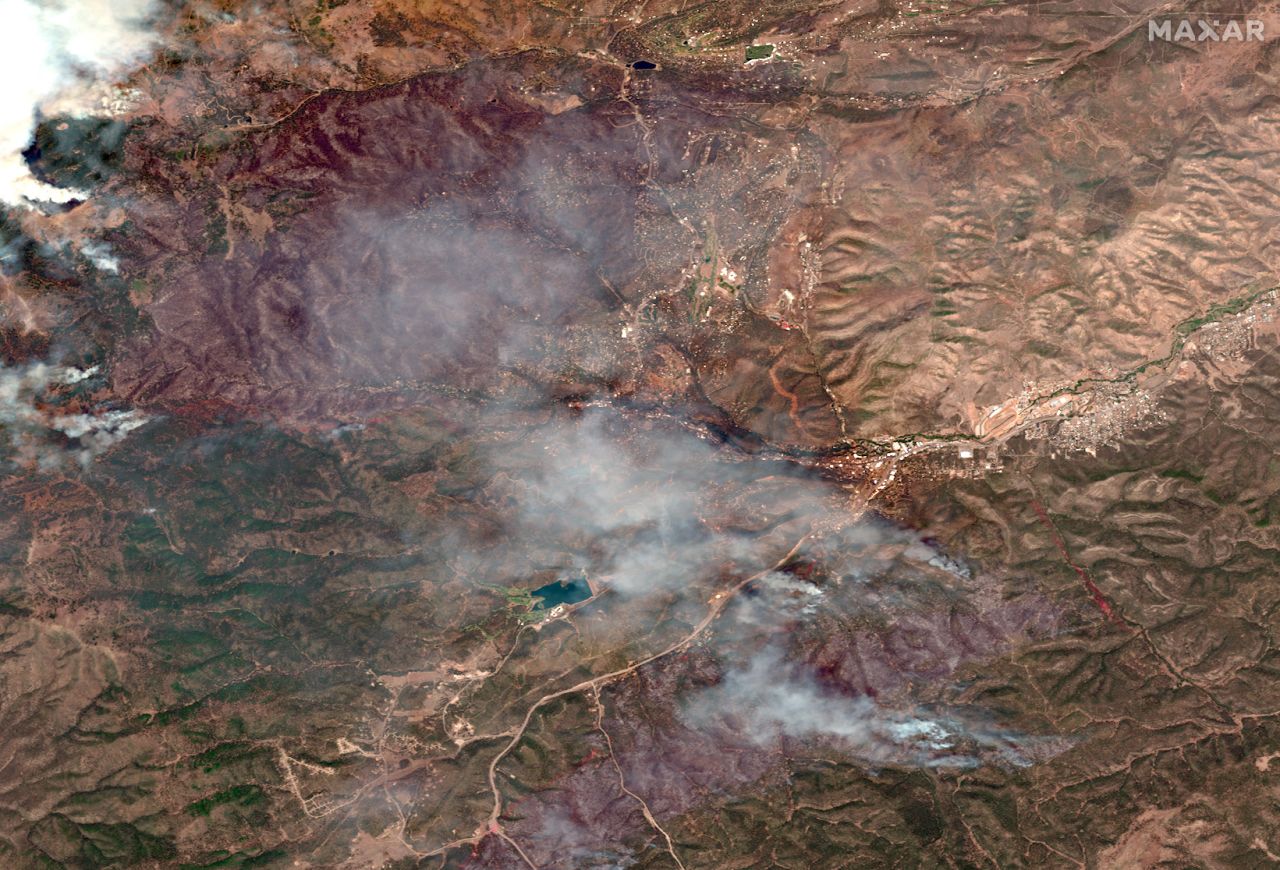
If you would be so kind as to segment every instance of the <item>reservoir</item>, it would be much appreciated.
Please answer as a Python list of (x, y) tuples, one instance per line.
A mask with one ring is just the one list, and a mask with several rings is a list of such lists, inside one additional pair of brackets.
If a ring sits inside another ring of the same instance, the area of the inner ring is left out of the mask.
[(591, 597), (591, 588), (584, 577), (568, 581), (562, 580), (547, 584), (532, 591), (532, 597), (542, 600), (535, 606), (541, 609), (551, 609), (559, 605), (571, 605)]

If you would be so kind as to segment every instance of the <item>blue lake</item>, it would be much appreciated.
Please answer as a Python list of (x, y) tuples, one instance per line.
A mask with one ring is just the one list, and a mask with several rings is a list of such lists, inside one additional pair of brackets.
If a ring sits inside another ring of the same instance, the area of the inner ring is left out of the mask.
[(581, 578), (570, 581), (557, 581), (538, 588), (532, 591), (532, 596), (541, 599), (541, 603), (535, 606), (545, 609), (550, 609), (562, 604), (573, 604), (591, 597), (591, 590), (586, 580)]

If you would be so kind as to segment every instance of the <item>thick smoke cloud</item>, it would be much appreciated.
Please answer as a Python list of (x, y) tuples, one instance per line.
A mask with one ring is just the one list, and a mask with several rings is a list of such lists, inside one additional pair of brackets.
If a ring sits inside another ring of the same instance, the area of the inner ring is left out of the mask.
[[(625, 443), (614, 428), (632, 424), (601, 412), (575, 422), (553, 422), (531, 435), (526, 450), (505, 455), (497, 461), (519, 510), (507, 542), (531, 554), (531, 563), (556, 566), (563, 581), (586, 575), (626, 597), (691, 590), (717, 573), (756, 572), (781, 555), (820, 520), (834, 526), (852, 521), (840, 512), (839, 497), (822, 483), (799, 476), (780, 463), (762, 461), (732, 462), (692, 434), (662, 429), (628, 433)], [(559, 553), (537, 554), (550, 542), (560, 542)], [(751, 492), (749, 502), (734, 504)]]
[[(498, 485), (488, 494), (511, 508), (497, 548), (505, 565), (530, 572), (505, 578), (507, 583), (531, 588), (550, 579), (588, 578), (614, 597), (603, 603), (616, 621), (649, 620), (658, 602), (677, 601), (693, 619), (716, 593), (754, 576), (709, 634), (706, 646), (722, 664), (724, 677), (717, 684), (692, 691), (679, 702), (685, 727), (733, 740), (771, 745), (784, 738), (828, 740), (869, 764), (965, 767), (991, 762), (1020, 766), (1055, 750), (1032, 736), (1009, 734), (967, 712), (926, 710), (912, 697), (911, 684), (943, 686), (964, 663), (1001, 655), (1014, 645), (1054, 632), (1055, 619), (1039, 601), (1006, 602), (968, 569), (909, 531), (850, 511), (840, 489), (782, 462), (734, 453), (672, 425), (648, 424), (639, 416), (595, 410), (578, 419), (554, 418), (530, 429), (517, 446), (490, 456)], [(492, 582), (494, 563), (476, 547), (467, 572)], [(857, 632), (846, 624), (850, 614), (859, 614)], [(832, 679), (817, 680), (819, 665)]]
[(85, 196), (84, 192), (55, 188), (32, 177), (21, 153), (28, 145), (42, 109), (58, 100), (58, 110), (65, 113), (95, 109), (89, 89), (93, 82), (116, 76), (149, 53), (155, 38), (146, 25), (155, 5), (153, 0), (0, 0), (0, 78), (5, 83), (0, 98), (0, 200), (11, 205), (25, 205), (33, 201), (60, 202)]
[(134, 410), (113, 409), (76, 413), (59, 413), (49, 404), (47, 391), (55, 387), (69, 387), (92, 378), (97, 374), (96, 368), (83, 369), (37, 364), (11, 368), (0, 367), (0, 427), (7, 435), (13, 460), (21, 464), (33, 464), (42, 469), (56, 468), (70, 458), (86, 466), (98, 455), (121, 441), (131, 432), (146, 424), (150, 418)]
[[(597, 410), (577, 420), (558, 419), (535, 428), (521, 447), (497, 458), (503, 499), (516, 508), (501, 549), (521, 553), (513, 561), (556, 571), (563, 581), (585, 576), (622, 598), (607, 605), (620, 620), (631, 610), (628, 602), (653, 596), (686, 601), (695, 613), (714, 594), (751, 575), (756, 578), (716, 625), (707, 642), (725, 669), (717, 684), (693, 691), (681, 702), (684, 726), (729, 740), (772, 745), (785, 738), (829, 740), (869, 764), (968, 767), (988, 762), (1022, 766), (1063, 748), (1028, 735), (1009, 733), (969, 712), (927, 710), (911, 697), (911, 683), (941, 686), (967, 662), (1001, 655), (1014, 645), (1054, 633), (1056, 620), (1043, 601), (1004, 602), (990, 584), (910, 531), (851, 513), (839, 489), (780, 462), (732, 453), (676, 427), (637, 425), (638, 419)], [(843, 617), (859, 613), (859, 632), (849, 629)], [(833, 679), (816, 678), (818, 662)], [(770, 570), (789, 551), (791, 563)]]

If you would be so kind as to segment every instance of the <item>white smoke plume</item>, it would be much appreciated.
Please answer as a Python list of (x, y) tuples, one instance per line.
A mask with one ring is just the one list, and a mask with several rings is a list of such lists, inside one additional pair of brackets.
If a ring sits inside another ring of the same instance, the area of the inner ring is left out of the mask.
[[(49, 408), (43, 399), (47, 389), (59, 385), (70, 386), (92, 378), (97, 374), (97, 368), (82, 369), (37, 363), (28, 366), (9, 368), (0, 366), (0, 430), (6, 433), (16, 461), (22, 464), (32, 463), (43, 469), (58, 467), (70, 456), (86, 467), (95, 457), (124, 439), (129, 433), (146, 424), (150, 418), (134, 410), (104, 410), (93, 413), (59, 414)], [(50, 436), (58, 432), (74, 441), (70, 448), (53, 443)]]
[(81, 252), (94, 266), (103, 271), (115, 274), (119, 273), (119, 261), (107, 243), (99, 241), (84, 242), (80, 247)]
[(55, 188), (33, 177), (21, 154), (30, 143), (41, 110), (57, 100), (59, 111), (79, 110), (86, 112), (96, 107), (89, 101), (90, 86), (118, 76), (150, 52), (155, 37), (146, 25), (155, 7), (154, 0), (0, 0), (0, 78), (5, 84), (0, 96), (0, 200), (12, 206), (28, 205), (33, 202), (61, 202), (85, 196), (85, 192)]
[(789, 665), (776, 648), (767, 648), (754, 655), (744, 666), (729, 671), (721, 682), (690, 698), (684, 710), (685, 723), (698, 728), (727, 728), (756, 744), (767, 745), (783, 738), (836, 740), (852, 754), (871, 764), (901, 764), (930, 767), (974, 767), (988, 760), (1021, 767), (1064, 750), (1064, 741), (1006, 733), (960, 719), (956, 714), (939, 717), (919, 709), (888, 708), (865, 696), (850, 696), (825, 689), (808, 671)]
[[(514, 542), (536, 548), (543, 542), (557, 540), (574, 544), (574, 561), (561, 567), (565, 581), (586, 573), (624, 596), (687, 590), (721, 570), (755, 572), (780, 555), (820, 519), (838, 526), (832, 490), (822, 482), (787, 476), (785, 466), (728, 462), (710, 445), (686, 433), (658, 431), (633, 434), (628, 447), (609, 431), (610, 416), (599, 412), (571, 425), (546, 425), (530, 441), (542, 448), (531, 473), (528, 458), (517, 460), (507, 474), (518, 483), (519, 523), (510, 531)], [(755, 492), (759, 503), (708, 519), (715, 511), (716, 495), (725, 500), (761, 485), (761, 478), (771, 479), (769, 492)], [(749, 516), (769, 519), (783, 535), (735, 534), (734, 525)]]

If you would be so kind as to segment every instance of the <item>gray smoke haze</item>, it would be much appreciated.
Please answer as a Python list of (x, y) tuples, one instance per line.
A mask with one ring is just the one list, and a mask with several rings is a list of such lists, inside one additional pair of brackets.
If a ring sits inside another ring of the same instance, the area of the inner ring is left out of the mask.
[[(586, 576), (609, 592), (567, 622), (541, 624), (523, 636), (539, 654), (576, 635), (572, 656), (588, 661), (622, 650), (634, 660), (682, 638), (706, 612), (710, 597), (755, 576), (693, 646), (604, 687), (602, 719), (616, 756), (609, 761), (598, 744), (591, 758), (556, 773), (549, 786), (511, 796), (504, 829), (541, 866), (627, 866), (626, 844), (648, 827), (634, 800), (618, 793), (618, 764), (629, 789), (642, 796), (663, 823), (750, 789), (785, 787), (792, 759), (818, 751), (862, 767), (969, 768), (984, 764), (1021, 767), (1056, 753), (1061, 745), (1014, 731), (970, 708), (917, 701), (917, 686), (946, 699), (957, 666), (1004, 652), (1027, 635), (1021, 613), (995, 626), (994, 639), (965, 645), (948, 632), (971, 615), (979, 622), (992, 608), (982, 578), (909, 530), (851, 512), (844, 490), (791, 463), (739, 451), (668, 416), (597, 407), (577, 415), (561, 409), (533, 411), (505, 404), (476, 412), (423, 477), (455, 485), (457, 508), (432, 513), (449, 557), (441, 569), (451, 577), (474, 583), (476, 596)], [(869, 625), (893, 639), (899, 625), (934, 627), (937, 640), (894, 677), (873, 674), (879, 697), (850, 687), (852, 678), (833, 680), (813, 662), (828, 637), (845, 645), (830, 652), (840, 676), (844, 658), (860, 663), (875, 660), (875, 650), (851, 655)], [(488, 838), (483, 853), (496, 866), (511, 858), (498, 838)], [(803, 540), (793, 560), (777, 564)], [(564, 661), (552, 652), (556, 677)]]
[[(552, 422), (531, 435), (525, 450), (498, 459), (517, 505), (517, 517), (508, 531), (510, 544), (534, 553), (537, 564), (556, 564), (561, 579), (570, 580), (585, 574), (625, 596), (691, 590), (718, 573), (756, 573), (781, 556), (819, 521), (835, 527), (852, 521), (839, 513), (840, 501), (827, 485), (800, 476), (781, 463), (754, 460), (735, 462), (690, 433), (657, 429), (634, 432), (624, 444), (615, 429), (623, 420), (600, 411), (575, 422)], [(549, 551), (554, 541), (560, 554)]]
[(593, 280), (585, 265), (569, 252), (539, 242), (498, 216), (459, 206), (442, 205), (393, 221), (369, 212), (348, 216), (342, 245), (352, 267), (340, 273), (314, 271), (301, 284), (309, 299), (334, 300), (333, 308), (312, 319), (313, 328), (331, 333), (325, 349), (337, 354), (345, 371), (379, 379), (391, 374), (411, 375), (460, 356), (504, 364), (516, 363), (571, 306), (580, 309), (583, 303), (575, 291)]
[[(526, 585), (535, 575), (568, 581), (585, 576), (625, 598), (678, 594), (700, 604), (708, 593), (759, 573), (748, 594), (739, 597), (716, 629), (723, 637), (734, 622), (743, 624), (738, 636), (816, 614), (820, 609), (884, 620), (911, 632), (931, 632), (939, 642), (924, 653), (941, 673), (982, 655), (998, 654), (1020, 639), (1053, 634), (1057, 619), (1050, 603), (1039, 599), (1005, 600), (993, 578), (974, 578), (969, 567), (922, 540), (919, 534), (874, 517), (851, 514), (842, 490), (788, 463), (736, 452), (668, 421), (652, 421), (641, 415), (595, 409), (576, 419), (557, 416), (525, 429), (510, 430), (483, 456), (492, 480), (485, 497), (503, 502), (501, 535), (496, 547), (469, 546), (465, 530), (457, 533), (457, 565), (492, 582), (494, 551), (510, 557), (505, 582)], [(813, 571), (768, 570), (795, 547), (793, 559), (808, 565)], [(965, 647), (947, 648), (949, 632), (965, 629)]]
[[(344, 208), (307, 212), (295, 218), (289, 232), (268, 235), (260, 257), (248, 250), (251, 241), (239, 238), (235, 257), (202, 261), (183, 278), (185, 288), (147, 307), (162, 337), (157, 359), (128, 358), (114, 371), (126, 383), (140, 377), (148, 381), (196, 348), (216, 341), (221, 365), (193, 364), (184, 368), (176, 383), (184, 390), (219, 391), (239, 382), (235, 398), (348, 419), (421, 399), (423, 385), (445, 383), (457, 388), (510, 392), (521, 398), (545, 393), (540, 384), (556, 380), (550, 373), (566, 368), (564, 361), (585, 353), (586, 342), (573, 342), (562, 323), (571, 310), (575, 319), (609, 316), (586, 292), (598, 283), (589, 265), (569, 251), (545, 243), (500, 214), (483, 211), (473, 204), (444, 202), (406, 214)], [(226, 331), (222, 319), (227, 310), (237, 311), (237, 330)], [(512, 368), (540, 373), (532, 380), (508, 375)]]
[[(497, 459), (517, 517), (504, 532), (504, 544), (566, 581), (585, 575), (623, 598), (605, 606), (625, 621), (624, 601), (658, 595), (688, 602), (696, 611), (711, 593), (752, 574), (761, 574), (716, 624), (708, 643), (726, 668), (723, 681), (683, 699), (682, 716), (687, 727), (720, 732), (727, 728), (753, 743), (768, 744), (786, 738), (831, 740), (867, 764), (967, 767), (987, 762), (1021, 766), (1061, 750), (1054, 742), (1003, 731), (969, 713), (928, 711), (910, 699), (912, 683), (943, 687), (960, 666), (1004, 653), (1019, 643), (1053, 634), (1058, 621), (1048, 601), (1004, 601), (991, 580), (975, 580), (969, 567), (924, 542), (919, 535), (881, 520), (854, 518), (837, 488), (782, 463), (733, 453), (677, 428), (647, 427), (634, 419), (598, 410), (574, 421), (558, 420), (540, 426), (521, 447)], [(768, 568), (803, 539), (795, 558), (815, 575)], [(836, 682), (818, 682), (812, 662), (820, 659)], [(795, 649), (796, 662), (786, 661), (782, 648)], [(845, 618), (857, 614), (859, 629), (851, 630)]]
[[(539, 817), (540, 828), (533, 836), (538, 842), (541, 849), (553, 855), (560, 866), (597, 870), (620, 870), (639, 864), (638, 859), (616, 848), (616, 841), (601, 836), (601, 828), (608, 824), (602, 819), (583, 819), (581, 807), (575, 807), (573, 813), (567, 808), (555, 807)], [(603, 780), (598, 784), (601, 789), (617, 788), (615, 784)], [(610, 832), (620, 838), (626, 831)]]
[(900, 764), (928, 767), (972, 767), (991, 761), (1023, 767), (1063, 750), (1061, 743), (1007, 733), (964, 721), (958, 714), (938, 716), (917, 708), (892, 709), (864, 696), (853, 697), (837, 693), (821, 685), (810, 672), (786, 661), (780, 650), (770, 646), (726, 674), (722, 681), (688, 699), (682, 713), (686, 724), (700, 729), (727, 729), (752, 742), (766, 746), (784, 738), (834, 740), (853, 755), (873, 765)]
[[(962, 716), (920, 710), (907, 695), (916, 681), (943, 687), (958, 668), (1054, 632), (1057, 621), (1047, 601), (1004, 602), (990, 581), (976, 582), (968, 567), (922, 541), (918, 534), (851, 514), (838, 489), (782, 463), (733, 453), (677, 428), (646, 426), (643, 420), (597, 410), (577, 420), (557, 419), (535, 428), (521, 445), (496, 457), (502, 495), (512, 505), (514, 518), (503, 531), (501, 549), (542, 570), (536, 582), (544, 582), (548, 569), (563, 581), (586, 576), (622, 598), (605, 604), (621, 622), (629, 618), (628, 601), (656, 596), (684, 602), (696, 613), (713, 592), (760, 574), (717, 623), (708, 643), (726, 667), (724, 681), (686, 697), (683, 712), (687, 726), (719, 730), (732, 720), (746, 739), (764, 744), (784, 738), (833, 740), (866, 763), (964, 767), (981, 763), (1026, 764), (1048, 752), (1048, 745)], [(785, 662), (781, 647), (825, 665), (838, 684), (818, 683), (811, 664)], [(803, 540), (793, 559), (809, 567), (800, 572), (767, 569)], [(510, 578), (519, 585), (536, 585), (532, 576)], [(849, 615), (859, 616), (857, 631), (846, 623)]]

